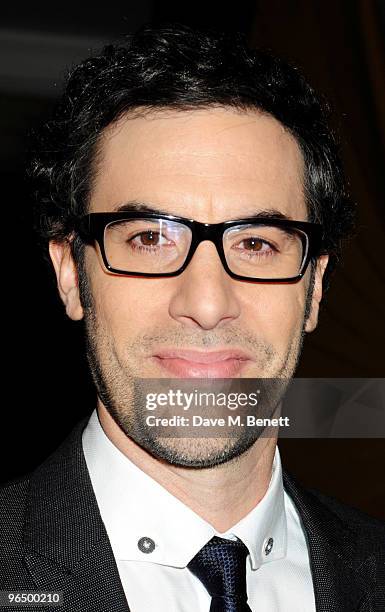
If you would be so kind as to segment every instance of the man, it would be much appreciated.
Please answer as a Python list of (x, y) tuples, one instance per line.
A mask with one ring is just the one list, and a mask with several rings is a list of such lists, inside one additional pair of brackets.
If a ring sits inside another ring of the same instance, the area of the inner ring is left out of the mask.
[[(150, 429), (134, 386), (137, 379), (292, 378), (305, 334), (315, 329), (321, 298), (352, 216), (336, 151), (319, 101), (297, 70), (266, 54), (248, 50), (240, 38), (193, 32), (183, 27), (145, 28), (119, 46), (106, 48), (101, 55), (87, 60), (73, 71), (55, 118), (47, 126), (32, 169), (38, 184), (40, 231), (45, 239), (67, 315), (74, 320), (84, 319), (90, 366), (98, 394), (97, 408), (88, 422), (81, 422), (58, 450), (31, 475), (2, 488), (0, 589), (15, 592), (62, 593), (62, 611), (246, 611), (371, 611), (384, 609), (384, 528), (381, 522), (314, 492), (305, 491), (282, 470), (275, 436), (239, 434), (225, 437), (159, 437)], [(40, 598), (36, 609), (47, 609)]]

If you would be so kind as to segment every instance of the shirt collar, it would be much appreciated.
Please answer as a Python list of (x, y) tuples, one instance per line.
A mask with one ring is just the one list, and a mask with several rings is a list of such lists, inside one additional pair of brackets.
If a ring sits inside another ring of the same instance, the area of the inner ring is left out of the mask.
[[(83, 433), (83, 449), (92, 484), (103, 521), (116, 559), (155, 563), (175, 567), (185, 567), (194, 556), (214, 535), (230, 538), (239, 537), (249, 549), (252, 569), (257, 569), (263, 564), (284, 557), (286, 553), (287, 532), (281, 462), (279, 452), (276, 447), (270, 484), (264, 498), (246, 516), (224, 534), (217, 533), (213, 527), (134, 464), (116, 448), (103, 431), (95, 409)], [(140, 538), (150, 538), (156, 545), (151, 553), (142, 552), (138, 546)]]

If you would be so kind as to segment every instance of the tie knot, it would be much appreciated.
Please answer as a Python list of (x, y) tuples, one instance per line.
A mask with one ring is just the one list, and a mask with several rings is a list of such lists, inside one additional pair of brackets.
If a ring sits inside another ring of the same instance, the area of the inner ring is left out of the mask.
[(188, 565), (189, 570), (197, 577), (199, 578), (211, 596), (216, 597), (229, 598), (240, 601), (247, 602), (246, 587), (246, 558), (248, 554), (248, 548), (239, 540), (230, 540), (224, 539), (214, 536), (197, 554)]

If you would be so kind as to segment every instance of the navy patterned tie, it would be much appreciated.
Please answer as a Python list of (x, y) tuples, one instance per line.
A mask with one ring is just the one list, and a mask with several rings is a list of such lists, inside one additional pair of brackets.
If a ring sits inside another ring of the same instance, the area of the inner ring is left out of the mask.
[(203, 584), (212, 598), (210, 612), (252, 612), (247, 603), (246, 580), (246, 558), (248, 554), (248, 548), (239, 540), (228, 540), (214, 536), (197, 554), (190, 562), (187, 567)]

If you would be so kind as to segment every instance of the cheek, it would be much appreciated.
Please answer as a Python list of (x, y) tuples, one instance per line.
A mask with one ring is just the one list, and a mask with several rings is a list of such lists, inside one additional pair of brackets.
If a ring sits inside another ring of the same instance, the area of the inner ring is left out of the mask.
[(93, 287), (98, 319), (104, 326), (107, 332), (115, 338), (115, 343), (118, 344), (120, 339), (127, 341), (131, 337), (135, 337), (146, 331), (150, 327), (160, 321), (163, 313), (167, 313), (167, 304), (161, 302), (165, 300), (165, 292), (157, 285), (157, 281), (153, 280), (110, 275), (103, 273), (94, 279)]
[(248, 291), (248, 294), (244, 301), (244, 306), (243, 310), (249, 326), (257, 333), (264, 335), (266, 340), (270, 340), (276, 347), (281, 345), (286, 346), (292, 337), (296, 335), (302, 329), (306, 297), (304, 281), (294, 285), (263, 285), (255, 286), (253, 291)]

